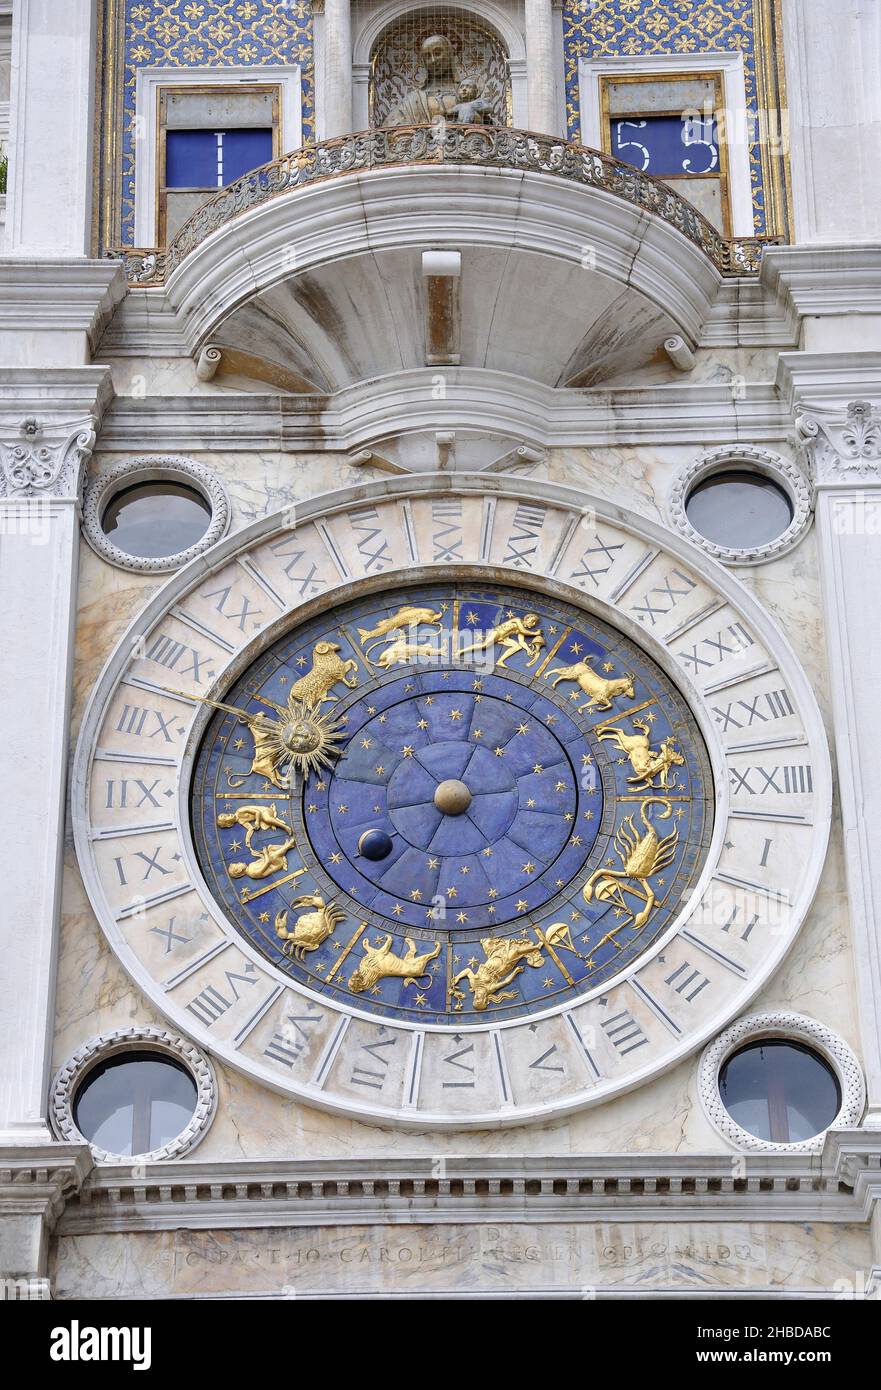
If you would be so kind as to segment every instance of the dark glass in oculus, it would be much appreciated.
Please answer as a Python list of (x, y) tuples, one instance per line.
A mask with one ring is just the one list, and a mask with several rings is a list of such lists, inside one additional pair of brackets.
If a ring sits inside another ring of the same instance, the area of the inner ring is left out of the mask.
[(734, 1053), (722, 1067), (719, 1078), (720, 1094), (728, 1112), (743, 1129), (761, 1139), (777, 1143), (794, 1143), (806, 1141), (828, 1128), (836, 1118), (841, 1106), (841, 1092), (836, 1076), (827, 1063), (809, 1048), (783, 1040), (765, 1040), (750, 1044)]
[(152, 481), (134, 485), (115, 494), (104, 512), (101, 524), (105, 534), (120, 551), (136, 557), (153, 559), (169, 557), (187, 550), (203, 537), (210, 523), (212, 509), (199, 491), (186, 485), (165, 481)]
[(731, 549), (748, 550), (769, 544), (785, 532), (793, 520), (792, 504), (785, 491), (771, 479), (745, 469), (716, 473), (697, 484), (689, 494), (686, 504), (686, 512), (689, 522), (700, 535), (715, 544)]
[(127, 1052), (94, 1066), (78, 1089), (73, 1106), (74, 1123), (86, 1139), (110, 1153), (125, 1156), (152, 1152), (175, 1139), (188, 1125), (196, 1109), (197, 1091), (194, 1079), (184, 1066), (165, 1056), (151, 1052)]

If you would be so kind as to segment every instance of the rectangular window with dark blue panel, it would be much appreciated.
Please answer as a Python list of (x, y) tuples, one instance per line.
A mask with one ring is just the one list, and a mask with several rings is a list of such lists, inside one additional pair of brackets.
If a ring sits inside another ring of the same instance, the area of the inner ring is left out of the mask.
[(654, 115), (613, 118), (610, 123), (611, 154), (649, 174), (664, 178), (718, 174), (720, 159), (719, 141), (715, 116), (693, 115)]
[(165, 188), (170, 189), (210, 189), (224, 187), (273, 158), (273, 131), (265, 128), (238, 128), (219, 131), (199, 129), (171, 129), (166, 132), (166, 151)]

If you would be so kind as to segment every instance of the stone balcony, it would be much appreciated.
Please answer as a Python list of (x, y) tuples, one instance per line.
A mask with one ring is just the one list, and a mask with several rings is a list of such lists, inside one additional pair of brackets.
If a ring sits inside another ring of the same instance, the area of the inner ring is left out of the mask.
[[(709, 320), (739, 281), (756, 286), (765, 240), (727, 240), (674, 190), (611, 157), (556, 138), (510, 129), (447, 125), (372, 130), (304, 148), (248, 174), (204, 203), (165, 249), (120, 249), (130, 289), (105, 345), (106, 351), (154, 351), (158, 338), (197, 358), (210, 347), (221, 352), (225, 369), (288, 391), (331, 395), (354, 384), (442, 363), (534, 381), (553, 388), (590, 386), (612, 381), (659, 359), (665, 341), (681, 338), (689, 350), (697, 345)], [(433, 252), (452, 252), (462, 270), (448, 309), (439, 308), (425, 265)], [(439, 313), (449, 317), (446, 356), (430, 351)]]
[(207, 238), (253, 208), (323, 180), (380, 169), (443, 165), (539, 174), (607, 193), (663, 220), (700, 248), (723, 276), (758, 273), (763, 248), (772, 238), (725, 239), (694, 207), (666, 184), (608, 155), (554, 137), (510, 129), (445, 125), (368, 130), (300, 149), (242, 177), (205, 203), (185, 224), (167, 248), (129, 250), (124, 247), (113, 253), (124, 257), (129, 283), (141, 285), (160, 283), (170, 277), (186, 257)]

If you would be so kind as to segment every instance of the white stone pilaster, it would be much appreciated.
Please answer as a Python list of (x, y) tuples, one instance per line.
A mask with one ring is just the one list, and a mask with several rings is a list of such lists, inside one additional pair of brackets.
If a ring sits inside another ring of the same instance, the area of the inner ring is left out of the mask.
[(323, 138), (332, 138), (352, 133), (353, 126), (352, 89), (352, 36), (350, 0), (325, 0), (323, 34), (324, 39), (322, 92), (324, 108), (323, 121)]
[(16, 0), (13, 13), (12, 64), (10, 107), (10, 155), (6, 244), (9, 254), (31, 256), (82, 256), (88, 254), (91, 238), (92, 204), (92, 147), (93, 143), (97, 0)]
[(54, 1016), (54, 976), (60, 909), (80, 508), (82, 478), (111, 389), (106, 368), (87, 368), (77, 373), (0, 369), (0, 648), (6, 655), (0, 667), (0, 724), (4, 729), (4, 785), (9, 811), (3, 857), (3, 888), (0, 903), (0, 970), (3, 1007), (0, 1011), (0, 1144), (49, 1142), (47, 1090)]
[(525, 0), (525, 15), (528, 121), (529, 129), (538, 133), (557, 134), (558, 122), (555, 73), (556, 69), (556, 57), (553, 16), (551, 0)]
[(799, 243), (868, 240), (881, 236), (881, 204), (877, 174), (881, 159), (881, 0), (783, 0), (784, 40), (796, 239)]
[(828, 653), (851, 932), (853, 943), (862, 1053), (867, 1087), (866, 1127), (881, 1128), (881, 830), (881, 741), (878, 737), (878, 707), (881, 688), (881, 644), (877, 639), (877, 615), (881, 601), (881, 413), (868, 401), (852, 401), (842, 413), (827, 408), (799, 416), (799, 431), (807, 439), (817, 486), (816, 516), (820, 550), (824, 621)]

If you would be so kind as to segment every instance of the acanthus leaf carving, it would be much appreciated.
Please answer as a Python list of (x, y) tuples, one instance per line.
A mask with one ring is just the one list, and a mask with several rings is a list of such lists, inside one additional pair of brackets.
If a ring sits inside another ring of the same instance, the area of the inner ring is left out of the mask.
[(856, 400), (848, 404), (844, 419), (835, 420), (808, 413), (800, 414), (796, 420), (796, 429), (813, 477), (818, 482), (849, 482), (854, 477), (881, 480), (881, 416), (870, 401)]
[[(72, 424), (45, 426), (32, 416), (24, 419), (18, 427), (19, 440), (13, 443), (0, 443), (0, 497), (15, 499), (50, 497), (79, 499), (85, 468), (92, 455), (97, 436), (98, 421), (94, 416), (89, 416)], [(44, 438), (50, 429), (52, 438)]]

